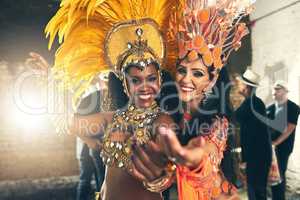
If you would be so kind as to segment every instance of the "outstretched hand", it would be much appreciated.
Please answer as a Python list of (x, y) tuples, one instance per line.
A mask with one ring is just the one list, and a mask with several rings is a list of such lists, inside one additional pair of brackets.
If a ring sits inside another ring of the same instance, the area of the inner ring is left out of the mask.
[(205, 145), (205, 141), (203, 138), (199, 137), (192, 139), (186, 146), (182, 146), (179, 141), (177, 137), (175, 132), (171, 129), (165, 127), (161, 127), (158, 129), (159, 133), (158, 138), (160, 145), (164, 152), (170, 160), (181, 165), (183, 165), (191, 169), (198, 167), (198, 166), (201, 161), (203, 157), (204, 152), (203, 147)]
[(26, 59), (25, 64), (26, 62), (26, 65), (30, 66), (32, 69), (41, 71), (46, 72), (50, 68), (50, 64), (48, 63), (44, 57), (39, 54), (35, 52), (30, 52), (29, 55), (30, 57)]
[(133, 176), (141, 181), (145, 181), (147, 182), (155, 180), (163, 175), (167, 165), (169, 161), (185, 166), (191, 169), (197, 168), (203, 157), (204, 151), (205, 141), (203, 138), (199, 137), (192, 139), (186, 146), (182, 146), (177, 138), (175, 132), (171, 129), (164, 127), (159, 127), (158, 130), (157, 140), (148, 142), (146, 145), (141, 146), (133, 145), (132, 165), (131, 173)]

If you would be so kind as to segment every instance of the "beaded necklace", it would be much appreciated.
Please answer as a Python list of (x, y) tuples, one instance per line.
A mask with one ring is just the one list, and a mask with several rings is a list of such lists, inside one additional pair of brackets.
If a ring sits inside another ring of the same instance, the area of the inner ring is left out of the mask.
[(152, 131), (153, 125), (152, 127), (153, 121), (160, 115), (161, 111), (155, 101), (149, 108), (141, 109), (143, 108), (138, 108), (134, 105), (130, 104), (125, 111), (117, 110), (113, 117), (112, 123), (108, 125), (105, 131), (103, 141), (103, 146), (101, 152), (101, 156), (105, 164), (109, 166), (116, 166), (120, 168), (130, 168), (131, 162), (130, 158), (132, 151), (131, 147), (133, 143), (140, 145), (146, 144), (146, 143), (153, 138)]

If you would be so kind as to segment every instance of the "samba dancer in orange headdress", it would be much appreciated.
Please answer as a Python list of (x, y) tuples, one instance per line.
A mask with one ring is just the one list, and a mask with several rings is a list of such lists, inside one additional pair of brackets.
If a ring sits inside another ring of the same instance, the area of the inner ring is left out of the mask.
[[(214, 1), (200, 0), (187, 0), (181, 6), (178, 13), (170, 20), (169, 44), (175, 44), (177, 41), (177, 48), (167, 48), (178, 50), (172, 54), (177, 54), (177, 64), (176, 81), (179, 86), (179, 97), (184, 103), (184, 114), (182, 120), (183, 128), (185, 128), (201, 115), (197, 115), (200, 111), (196, 109), (201, 107), (208, 91), (211, 90), (219, 76), (219, 72), (225, 64), (232, 50), (237, 50), (241, 45), (241, 39), (248, 33), (248, 29), (244, 23), (240, 23), (241, 18), (249, 13), (252, 9), (250, 1), (228, 0), (218, 0)], [(203, 148), (202, 157), (196, 165), (180, 165), (181, 155), (170, 153), (169, 158), (180, 161), (177, 167), (177, 179), (179, 200), (185, 200), (228, 199), (234, 198), (235, 188), (226, 181), (220, 170), (220, 165), (226, 145), (228, 125), (228, 121), (226, 117), (217, 113), (211, 117), (210, 129), (204, 133), (199, 130), (198, 136), (187, 142), (190, 149), (199, 145)]]

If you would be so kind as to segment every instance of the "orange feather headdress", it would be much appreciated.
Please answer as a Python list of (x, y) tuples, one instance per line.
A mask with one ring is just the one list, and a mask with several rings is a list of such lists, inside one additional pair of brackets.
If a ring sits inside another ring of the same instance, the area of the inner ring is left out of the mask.
[(172, 17), (170, 21), (170, 26), (168, 36), (168, 48), (170, 59), (173, 63), (176, 56), (180, 59), (186, 57), (190, 60), (198, 59), (198, 55), (201, 55), (203, 62), (206, 66), (212, 66), (216, 69), (220, 70), (224, 65), (233, 49), (234, 50), (238, 50), (241, 45), (241, 39), (249, 33), (245, 23), (240, 23), (242, 17), (249, 14), (252, 10), (253, 0), (186, 0), (185, 2), (179, 5), (178, 10)]

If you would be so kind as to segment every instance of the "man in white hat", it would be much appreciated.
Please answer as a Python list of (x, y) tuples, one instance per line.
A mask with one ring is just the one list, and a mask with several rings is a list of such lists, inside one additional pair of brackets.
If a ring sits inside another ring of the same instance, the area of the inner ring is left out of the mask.
[(276, 147), (276, 153), (277, 157), (282, 180), (280, 184), (272, 187), (272, 194), (273, 200), (284, 200), (285, 198), (286, 179), (285, 174), (287, 168), (288, 162), (289, 157), (293, 150), (295, 137), (295, 131), (300, 111), (299, 106), (294, 103), (288, 99), (288, 87), (286, 82), (281, 80), (275, 82), (273, 89), (273, 98), (276, 101), (267, 108), (267, 114), (270, 119), (269, 125), (271, 129), (272, 144)]
[(247, 69), (243, 75), (238, 78), (238, 89), (240, 94), (245, 97), (245, 99), (239, 108), (235, 112), (236, 118), (240, 125), (240, 133), (242, 153), (242, 162), (246, 164), (247, 185), (248, 193), (248, 199), (253, 200), (266, 200), (267, 198), (266, 193), (268, 174), (271, 163), (272, 156), (271, 143), (267, 125), (257, 116), (266, 117), (266, 112), (265, 105), (261, 99), (256, 96), (256, 89), (259, 85), (260, 76), (250, 69)]

